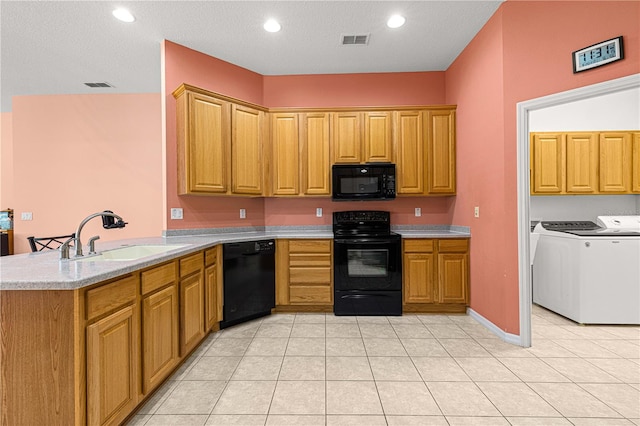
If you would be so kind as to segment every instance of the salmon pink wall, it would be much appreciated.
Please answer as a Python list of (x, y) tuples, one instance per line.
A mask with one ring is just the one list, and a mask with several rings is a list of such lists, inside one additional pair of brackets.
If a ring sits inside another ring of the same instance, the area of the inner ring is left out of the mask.
[(11, 112), (4, 112), (0, 114), (0, 209), (13, 208), (13, 125)]
[(404, 105), (434, 105), (443, 104), (445, 96), (444, 72), (408, 72), (402, 73), (339, 74), (321, 75), (306, 75), (264, 76), (264, 105), (272, 108), (277, 107), (332, 107)]
[[(452, 223), (471, 227), (472, 235), (471, 241), (470, 282), (471, 307), (495, 324), (503, 326), (505, 321), (504, 273), (508, 258), (513, 257), (513, 247), (505, 247), (505, 230), (502, 223), (510, 212), (504, 211), (504, 166), (502, 113), (503, 109), (503, 66), (502, 13), (499, 9), (447, 71), (447, 101), (458, 104), (456, 119), (457, 143), (457, 176), (458, 194)], [(476, 219), (473, 215), (475, 205), (480, 207), (480, 217)], [(517, 333), (517, 329), (508, 331)]]
[[(519, 310), (517, 218), (517, 168), (516, 103), (523, 101), (640, 72), (639, 2), (591, 1), (510, 1), (503, 3), (491, 19), (446, 72), (446, 102), (457, 104), (458, 168), (458, 194), (453, 220), (457, 224), (472, 224), (471, 307), (508, 333), (519, 334)], [(625, 59), (600, 68), (577, 74), (572, 73), (571, 51), (617, 36), (624, 36)], [(578, 30), (572, 23), (589, 22), (598, 21), (586, 30)], [(480, 219), (471, 219), (474, 205), (481, 206)]]
[[(275, 198), (265, 199), (265, 221), (269, 226), (314, 225), (332, 225), (332, 212), (348, 210), (381, 210), (390, 211), (392, 224), (440, 224), (447, 225), (451, 224), (455, 202), (455, 197), (435, 197), (431, 198), (419, 197), (405, 197), (390, 201), (368, 202), (334, 202), (326, 198), (313, 198), (297, 199)], [(417, 206), (422, 209), (422, 217), (415, 217), (414, 210)], [(323, 217), (316, 218), (316, 208), (323, 208)]]
[[(221, 197), (177, 196), (175, 125), (175, 100), (170, 93), (181, 84), (188, 83), (209, 90), (268, 107), (313, 107), (423, 105), (444, 104), (444, 72), (271, 76), (263, 76), (177, 44), (165, 40), (164, 47), (165, 66), (166, 112), (167, 211), (173, 207), (183, 207), (184, 220), (170, 220), (168, 211), (166, 229), (187, 229), (250, 226), (311, 225), (332, 223), (330, 212), (335, 210), (379, 208), (391, 211), (396, 224), (422, 223), (441, 224), (450, 224), (455, 198), (431, 198), (403, 199), (382, 203), (332, 203), (328, 198), (306, 199), (276, 198), (257, 199)], [(323, 218), (315, 218), (315, 207), (323, 207), (325, 214)], [(413, 207), (421, 207), (424, 213), (421, 218), (414, 218)], [(247, 219), (241, 220), (238, 213), (240, 208), (247, 209)]]
[[(177, 190), (176, 100), (171, 93), (182, 84), (187, 83), (201, 88), (260, 105), (262, 104), (262, 76), (256, 73), (166, 40), (162, 44), (164, 63), (164, 82), (166, 109), (166, 204), (167, 208), (164, 213), (165, 229), (185, 229), (254, 226), (264, 226), (264, 203), (262, 198), (235, 198), (231, 197), (179, 196)], [(183, 220), (170, 220), (170, 208), (183, 208)], [(246, 209), (247, 219), (239, 219), (239, 208)]]
[[(29, 252), (27, 236), (46, 236), (70, 234), (74, 232), (82, 219), (92, 213), (110, 208), (130, 223), (125, 229), (103, 230), (99, 219), (95, 219), (86, 226), (83, 235), (84, 244), (92, 235), (100, 235), (101, 241), (137, 237), (160, 236), (162, 231), (162, 172), (161, 103), (159, 94), (116, 94), (110, 95), (78, 95), (22, 96), (13, 98), (13, 121), (14, 207), (18, 218), (15, 222), (15, 248), (18, 253)], [(33, 221), (20, 221), (20, 212), (33, 212)]]

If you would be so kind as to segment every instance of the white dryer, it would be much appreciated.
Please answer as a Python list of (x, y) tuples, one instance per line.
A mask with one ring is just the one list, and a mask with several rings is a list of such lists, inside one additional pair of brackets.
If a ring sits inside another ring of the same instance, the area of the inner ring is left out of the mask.
[(585, 324), (640, 324), (640, 216), (599, 216), (597, 224), (587, 221), (540, 222), (533, 232), (540, 234), (533, 266), (533, 302), (573, 320)]

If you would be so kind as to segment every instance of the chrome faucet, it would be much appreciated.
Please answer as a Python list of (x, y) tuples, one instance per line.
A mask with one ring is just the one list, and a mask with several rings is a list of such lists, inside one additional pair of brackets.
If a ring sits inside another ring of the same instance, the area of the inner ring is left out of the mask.
[[(110, 211), (106, 210), (104, 211), (95, 213), (88, 216), (80, 223), (73, 239), (71, 240), (75, 240), (75, 256), (79, 257), (83, 256), (81, 237), (81, 232), (86, 223), (96, 217), (101, 216), (103, 221), (103, 228), (107, 229), (118, 228), (124, 228), (127, 223), (119, 216)], [(91, 243), (91, 251), (94, 251), (93, 243), (97, 238), (93, 236)], [(114, 222), (114, 218), (118, 220)]]

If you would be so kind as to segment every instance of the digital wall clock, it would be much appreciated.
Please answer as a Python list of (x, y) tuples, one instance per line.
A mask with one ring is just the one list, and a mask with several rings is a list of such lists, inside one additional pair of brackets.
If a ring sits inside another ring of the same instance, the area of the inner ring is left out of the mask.
[(608, 40), (574, 51), (572, 55), (573, 61), (573, 72), (576, 73), (597, 67), (620, 60), (624, 58), (623, 47), (623, 40), (621, 36)]

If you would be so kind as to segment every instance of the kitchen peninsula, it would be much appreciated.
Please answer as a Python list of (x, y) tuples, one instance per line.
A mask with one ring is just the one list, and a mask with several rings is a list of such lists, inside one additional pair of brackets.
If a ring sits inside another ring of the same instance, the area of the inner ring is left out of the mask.
[[(331, 230), (315, 227), (270, 230), (256, 229), (204, 235), (181, 235), (107, 242), (98, 247), (98, 251), (107, 251), (126, 246), (153, 245), (173, 248), (135, 260), (115, 261), (91, 261), (89, 257), (79, 260), (60, 260), (58, 251), (17, 255), (0, 259), (1, 280), (0, 303), (2, 398), (2, 425), (41, 424), (55, 425), (120, 424), (197, 348), (209, 332), (218, 330), (222, 314), (222, 243), (271, 238), (279, 240), (308, 239), (332, 239)], [(395, 230), (407, 241), (469, 241), (469, 228), (450, 226), (423, 227)]]

